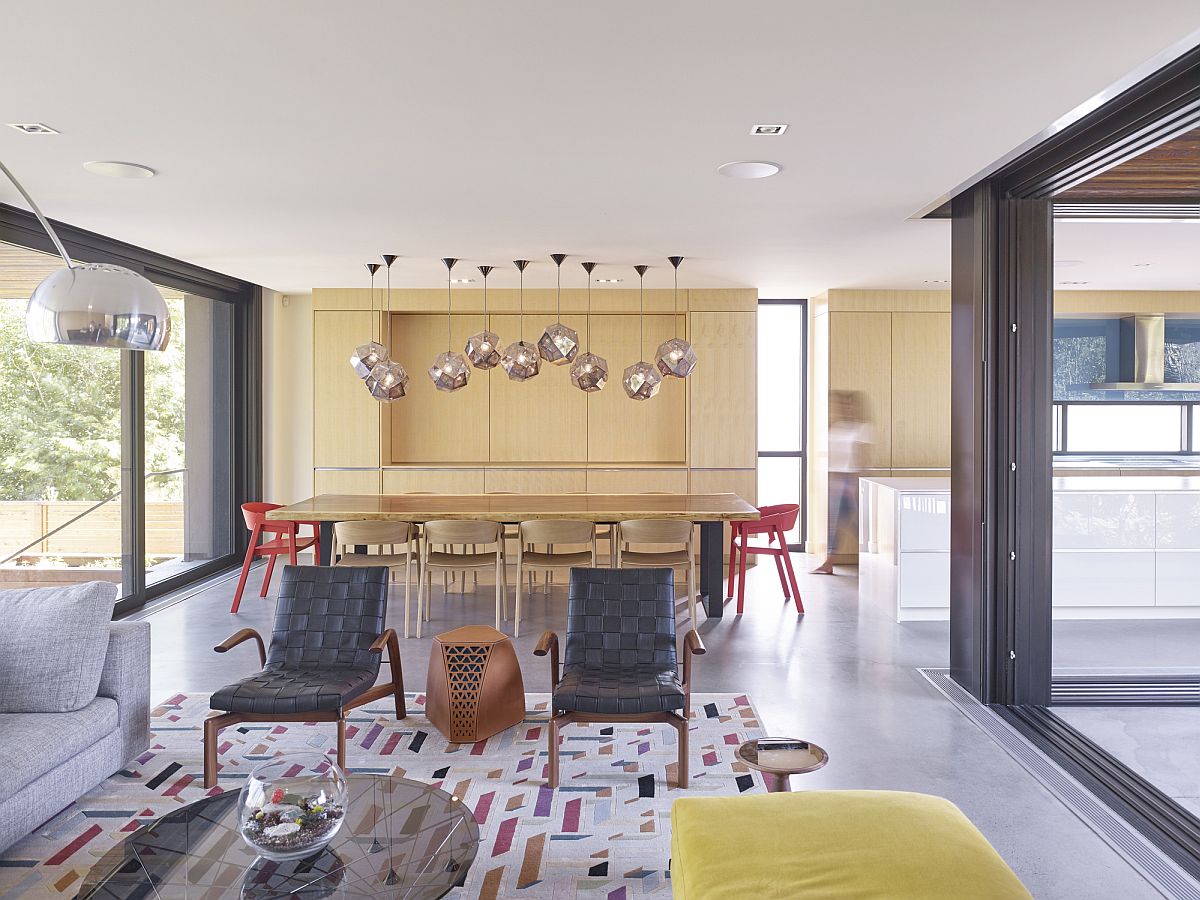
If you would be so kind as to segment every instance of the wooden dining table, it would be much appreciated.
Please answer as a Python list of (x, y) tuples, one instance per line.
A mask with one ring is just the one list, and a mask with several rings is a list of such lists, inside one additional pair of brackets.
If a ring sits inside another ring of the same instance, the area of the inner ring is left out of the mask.
[(605, 525), (633, 519), (670, 519), (690, 521), (699, 526), (699, 590), (708, 618), (721, 617), (723, 602), (723, 523), (759, 519), (758, 509), (734, 493), (710, 494), (424, 494), (358, 495), (322, 494), (266, 513), (269, 520), (318, 523), (320, 531), (320, 565), (330, 565), (333, 546), (333, 524), (340, 521), (391, 521), (419, 523), (432, 520), (475, 519), (510, 524), (537, 519), (577, 519)]

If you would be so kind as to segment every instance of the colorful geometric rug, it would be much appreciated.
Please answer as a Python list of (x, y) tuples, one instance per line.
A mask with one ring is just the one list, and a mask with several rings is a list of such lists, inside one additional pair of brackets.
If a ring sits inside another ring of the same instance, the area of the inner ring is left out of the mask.
[[(676, 734), (669, 726), (570, 726), (563, 730), (560, 789), (546, 788), (545, 726), (549, 695), (529, 693), (524, 723), (477, 744), (451, 744), (424, 719), (424, 694), (409, 694), (409, 717), (398, 723), (386, 701), (360, 708), (348, 719), (346, 760), (353, 771), (395, 775), (432, 783), (466, 800), (480, 826), (481, 843), (464, 887), (449, 895), (460, 900), (505, 898), (621, 900), (647, 895), (669, 898), (670, 808), (675, 797), (764, 792), (762, 775), (733, 760), (739, 743), (764, 734), (746, 695), (714, 694), (693, 696), (689, 789), (675, 789)], [(147, 822), (207, 794), (202, 787), (201, 724), (209, 709), (207, 694), (177, 695), (152, 710), (152, 747), (133, 763), (0, 856), (0, 896), (73, 898), (86, 871), (115, 842)], [(245, 724), (222, 732), (220, 790), (238, 790), (248, 772), (261, 760), (286, 751), (317, 749), (333, 755), (335, 732), (330, 724)]]

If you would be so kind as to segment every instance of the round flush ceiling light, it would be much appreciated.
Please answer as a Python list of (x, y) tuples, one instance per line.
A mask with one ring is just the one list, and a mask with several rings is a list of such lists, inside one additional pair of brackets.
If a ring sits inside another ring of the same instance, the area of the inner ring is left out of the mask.
[(154, 177), (157, 173), (154, 169), (138, 164), (116, 161), (90, 161), (83, 164), (83, 168), (90, 173), (100, 176), (127, 179), (145, 179)]
[(778, 164), (767, 161), (736, 161), (723, 164), (717, 168), (717, 172), (728, 177), (739, 179), (756, 179), (770, 177), (780, 172), (782, 167)]

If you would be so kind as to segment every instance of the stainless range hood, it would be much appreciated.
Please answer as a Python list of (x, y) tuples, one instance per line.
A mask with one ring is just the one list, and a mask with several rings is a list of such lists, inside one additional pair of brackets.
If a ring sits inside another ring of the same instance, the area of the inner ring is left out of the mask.
[(1200, 391), (1200, 383), (1165, 382), (1165, 315), (1130, 315), (1120, 320), (1119, 343), (1119, 381), (1087, 384), (1087, 389), (1101, 391)]

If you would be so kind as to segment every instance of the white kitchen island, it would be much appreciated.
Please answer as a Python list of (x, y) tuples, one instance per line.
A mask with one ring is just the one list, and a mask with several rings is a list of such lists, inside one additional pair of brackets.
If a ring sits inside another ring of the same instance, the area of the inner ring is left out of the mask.
[[(1092, 619), (1200, 618), (1200, 477), (1155, 475), (1059, 476), (1053, 479), (1053, 601), (1055, 618)], [(950, 602), (950, 478), (860, 478), (860, 602), (882, 604), (897, 621), (948, 619)]]

